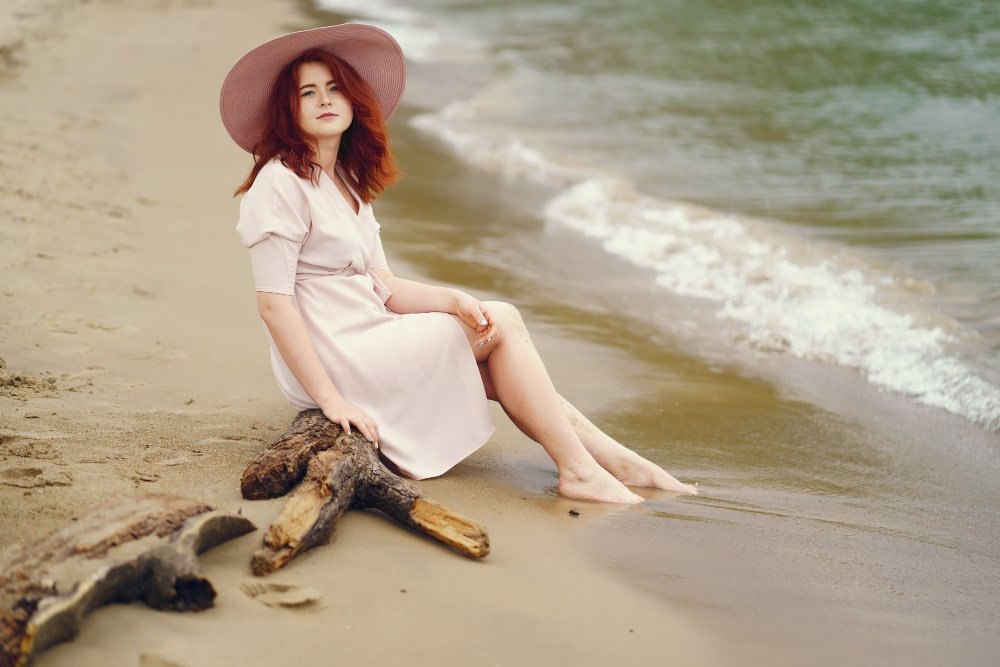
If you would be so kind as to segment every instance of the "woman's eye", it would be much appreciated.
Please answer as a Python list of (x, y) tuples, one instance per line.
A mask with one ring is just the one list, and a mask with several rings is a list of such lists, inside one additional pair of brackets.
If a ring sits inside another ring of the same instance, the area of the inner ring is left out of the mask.
[(313, 95), (315, 93), (312, 91), (306, 91), (302, 93), (302, 97), (305, 97)]
[(334, 85), (329, 88), (329, 92), (334, 93), (340, 92), (338, 86)]

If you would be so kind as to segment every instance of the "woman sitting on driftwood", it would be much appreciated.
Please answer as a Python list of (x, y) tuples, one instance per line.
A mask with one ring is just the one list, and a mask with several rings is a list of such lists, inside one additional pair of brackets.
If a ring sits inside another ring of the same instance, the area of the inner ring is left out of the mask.
[(405, 62), (400, 47), (389, 34), (373, 26), (346, 24), (287, 34), (253, 49), (234, 66), (222, 87), (221, 106), (224, 124), (236, 143), (255, 157), (252, 170), (237, 192), (243, 194), (237, 231), (249, 249), (260, 314), (270, 335), (272, 366), (281, 392), (299, 409), (319, 408), (328, 419), (348, 430), (354, 426), (401, 474), (418, 479), (441, 475), (484, 444), (494, 431), (486, 399), (497, 400), (517, 426), (545, 449), (559, 470), (559, 492), (567, 497), (617, 503), (642, 502), (627, 486), (646, 486), (691, 493), (696, 491), (606, 435), (557, 393), (516, 308), (504, 302), (480, 301), (463, 291), (420, 283), (394, 275), (387, 265), (371, 203), (397, 176), (384, 125), (397, 106), (405, 83)]

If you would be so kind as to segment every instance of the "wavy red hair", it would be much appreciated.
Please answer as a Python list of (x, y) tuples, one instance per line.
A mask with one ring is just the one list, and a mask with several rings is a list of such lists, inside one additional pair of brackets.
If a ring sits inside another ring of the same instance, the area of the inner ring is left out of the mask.
[(354, 190), (365, 203), (369, 203), (398, 178), (399, 172), (389, 147), (387, 130), (377, 99), (368, 85), (349, 64), (322, 49), (310, 49), (288, 64), (279, 74), (271, 93), (268, 114), (260, 141), (254, 148), (254, 165), (246, 179), (234, 194), (238, 195), (249, 190), (263, 166), (276, 157), (301, 178), (308, 178), (317, 185), (322, 170), (314, 160), (313, 148), (298, 126), (297, 119), (299, 110), (298, 69), (303, 63), (314, 62), (327, 64), (340, 90), (353, 106), (353, 122), (342, 135), (337, 159)]

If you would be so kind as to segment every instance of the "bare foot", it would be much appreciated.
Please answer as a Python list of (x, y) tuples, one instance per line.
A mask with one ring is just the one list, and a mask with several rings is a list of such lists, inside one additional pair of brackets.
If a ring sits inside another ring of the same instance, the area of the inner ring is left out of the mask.
[(628, 504), (637, 504), (643, 502), (644, 498), (630, 491), (623, 483), (616, 479), (607, 471), (596, 464), (582, 471), (566, 469), (560, 471), (560, 478), (558, 488), (561, 495), (571, 498), (613, 503)]
[(698, 491), (696, 486), (683, 483), (678, 480), (654, 463), (644, 458), (635, 452), (622, 447), (615, 456), (598, 459), (599, 463), (625, 485), (633, 486), (655, 488), (682, 493), (697, 495)]
[(683, 483), (670, 475), (659, 466), (649, 461), (621, 444), (600, 429), (564, 398), (560, 397), (563, 408), (575, 431), (587, 450), (603, 468), (624, 484), (634, 486), (657, 488), (680, 493), (697, 494), (697, 487)]

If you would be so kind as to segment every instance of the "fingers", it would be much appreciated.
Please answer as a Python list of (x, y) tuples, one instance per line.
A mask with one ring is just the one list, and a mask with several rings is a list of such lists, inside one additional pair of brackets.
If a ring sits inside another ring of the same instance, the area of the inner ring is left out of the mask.
[(376, 446), (378, 445), (378, 432), (376, 423), (368, 416), (357, 420), (355, 422), (357, 429), (365, 438)]
[(345, 434), (350, 433), (352, 424), (356, 431), (360, 433), (363, 437), (378, 447), (378, 428), (376, 422), (371, 418), (367, 416), (355, 416), (349, 417), (345, 416), (340, 418), (335, 421), (342, 429)]
[(464, 304), (457, 314), (462, 321), (477, 332), (481, 332), (487, 329), (492, 320), (488, 310), (483, 303), (471, 299)]
[(477, 332), (481, 332), (489, 327), (493, 322), (493, 318), (485, 304), (479, 303), (480, 316), (478, 320), (476, 328)]
[(479, 307), (469, 311), (469, 316), (466, 320), (467, 324), (476, 331), (480, 332), (488, 328), (489, 322), (486, 316)]
[(475, 343), (476, 347), (482, 347), (493, 342), (497, 337), (499, 333), (499, 326), (493, 321), (485, 331), (481, 332)]
[(353, 425), (356, 431), (377, 447), (379, 443), (379, 430), (376, 421), (358, 406), (346, 401), (341, 396), (333, 399), (323, 406), (324, 416), (342, 429), (343, 433), (349, 434)]

